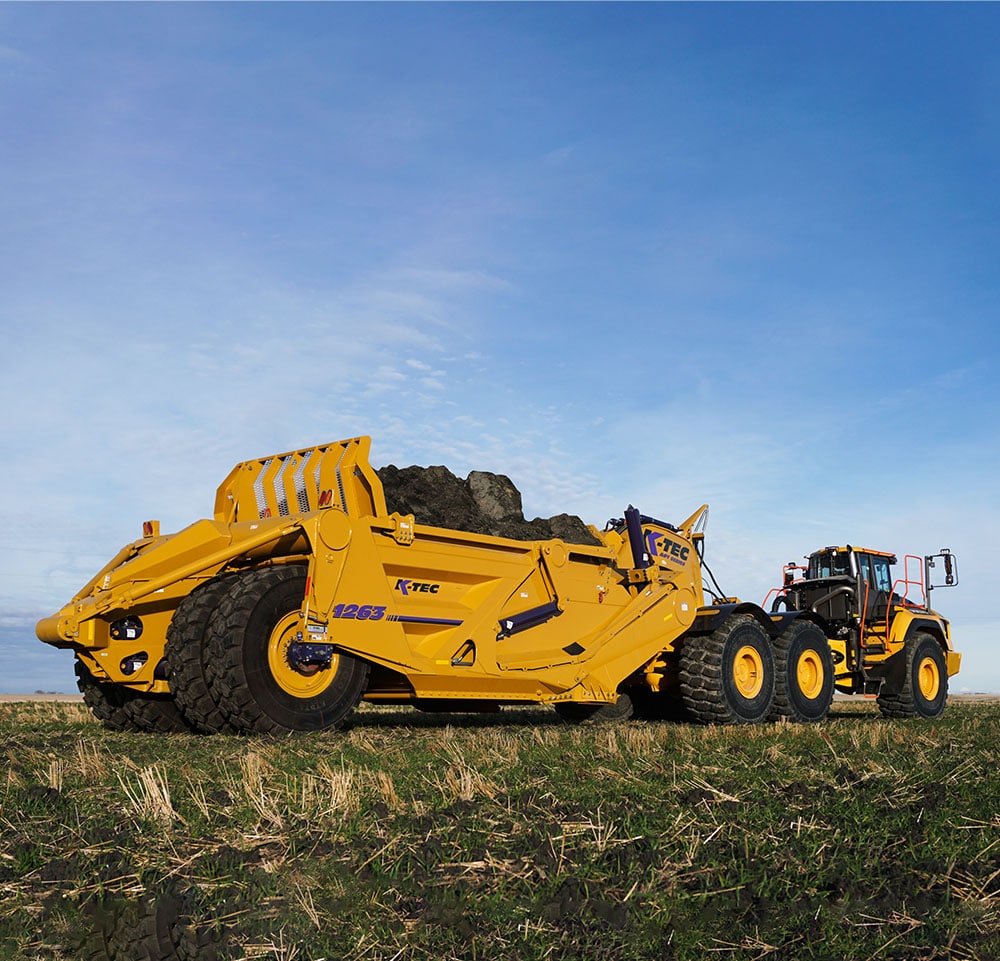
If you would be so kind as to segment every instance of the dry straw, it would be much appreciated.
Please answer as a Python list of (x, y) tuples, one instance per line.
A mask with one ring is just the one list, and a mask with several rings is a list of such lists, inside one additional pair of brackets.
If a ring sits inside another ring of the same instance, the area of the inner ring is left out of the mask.
[(136, 817), (144, 821), (151, 821), (166, 828), (176, 820), (182, 820), (172, 805), (169, 787), (165, 774), (158, 763), (140, 770), (137, 783), (131, 784), (118, 774), (118, 780)]

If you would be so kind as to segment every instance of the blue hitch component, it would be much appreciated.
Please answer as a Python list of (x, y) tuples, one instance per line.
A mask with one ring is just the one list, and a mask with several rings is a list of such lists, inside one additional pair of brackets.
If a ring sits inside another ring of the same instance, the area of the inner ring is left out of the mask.
[(542, 624), (562, 613), (556, 600), (503, 619), (500, 623), (501, 630), (497, 635), (497, 640), (499, 641), (514, 634)]
[(333, 644), (294, 641), (289, 644), (286, 655), (289, 665), (294, 669), (304, 673), (312, 673), (320, 669), (327, 669), (331, 666), (333, 657)]

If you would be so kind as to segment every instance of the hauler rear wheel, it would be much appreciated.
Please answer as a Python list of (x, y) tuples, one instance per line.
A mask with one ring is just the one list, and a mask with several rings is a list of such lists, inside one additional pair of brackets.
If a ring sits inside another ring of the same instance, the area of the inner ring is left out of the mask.
[(732, 614), (711, 635), (688, 638), (680, 653), (681, 697), (692, 719), (704, 723), (735, 724), (761, 722), (770, 716), (775, 697), (775, 662), (768, 636), (760, 624), (749, 614)]
[(801, 723), (819, 721), (826, 717), (832, 703), (834, 688), (834, 668), (832, 654), (826, 638), (819, 626), (807, 621), (794, 620), (774, 642), (776, 669), (776, 687), (774, 707), (770, 716), (772, 720), (783, 719)]
[(948, 680), (946, 660), (941, 646), (932, 635), (919, 631), (905, 643), (904, 650), (895, 656), (903, 659), (902, 676), (893, 683), (888, 678), (878, 698), (879, 707), (883, 716), (895, 718), (935, 718), (941, 715), (945, 707), (948, 694)]
[(208, 627), (209, 679), (213, 696), (230, 724), (243, 731), (257, 733), (282, 733), (336, 728), (341, 725), (359, 701), (367, 682), (369, 667), (365, 662), (349, 654), (330, 650), (324, 645), (311, 645), (302, 637), (300, 612), (305, 592), (306, 576), (302, 568), (289, 566), (248, 571), (238, 576)]

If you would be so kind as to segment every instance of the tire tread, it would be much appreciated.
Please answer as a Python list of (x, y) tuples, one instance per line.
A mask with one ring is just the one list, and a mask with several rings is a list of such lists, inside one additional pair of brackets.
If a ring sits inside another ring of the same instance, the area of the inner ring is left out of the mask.
[(357, 704), (365, 688), (369, 671), (369, 663), (342, 652), (335, 681), (341, 688), (341, 698), (331, 719), (320, 724), (293, 716), (273, 717), (255, 699), (248, 680), (246, 665), (248, 654), (255, 643), (266, 643), (266, 639), (254, 639), (247, 636), (248, 624), (256, 606), (268, 592), (293, 579), (301, 580), (304, 591), (305, 575), (299, 566), (290, 566), (256, 569), (244, 572), (233, 582), (210, 622), (207, 634), (207, 660), (206, 672), (212, 695), (229, 725), (240, 732), (260, 734), (284, 734), (299, 730), (335, 729), (341, 726)]
[(711, 634), (689, 638), (682, 647), (680, 653), (680, 684), (682, 699), (687, 711), (694, 720), (707, 724), (726, 724), (749, 723), (765, 719), (770, 713), (773, 696), (774, 675), (772, 662), (771, 693), (768, 698), (767, 709), (760, 717), (746, 717), (740, 714), (726, 696), (725, 685), (725, 665), (727, 647), (734, 634), (752, 627), (766, 645), (768, 641), (765, 631), (750, 614), (733, 614), (726, 618), (723, 624)]
[(178, 606), (167, 632), (166, 654), (170, 684), (180, 711), (199, 733), (236, 733), (237, 728), (228, 721), (220, 706), (209, 682), (207, 640), (210, 622), (233, 583), (233, 577), (224, 575), (213, 579), (198, 587)]

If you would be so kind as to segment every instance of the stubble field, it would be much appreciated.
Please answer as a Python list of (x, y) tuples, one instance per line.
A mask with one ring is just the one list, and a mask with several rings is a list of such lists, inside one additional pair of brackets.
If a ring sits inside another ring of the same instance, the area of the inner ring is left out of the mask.
[(301, 959), (305, 961), (445, 959), (868, 959), (1000, 959), (1000, 703), (955, 703), (936, 722), (884, 722), (870, 703), (838, 703), (823, 725), (726, 728), (643, 722), (573, 727), (544, 710), (508, 711), (492, 717), (433, 716), (392, 709), (362, 709), (348, 731), (270, 739), (112, 733), (101, 728), (79, 703), (0, 703), (0, 738), (8, 764), (0, 785), (0, 957), (15, 959)]

